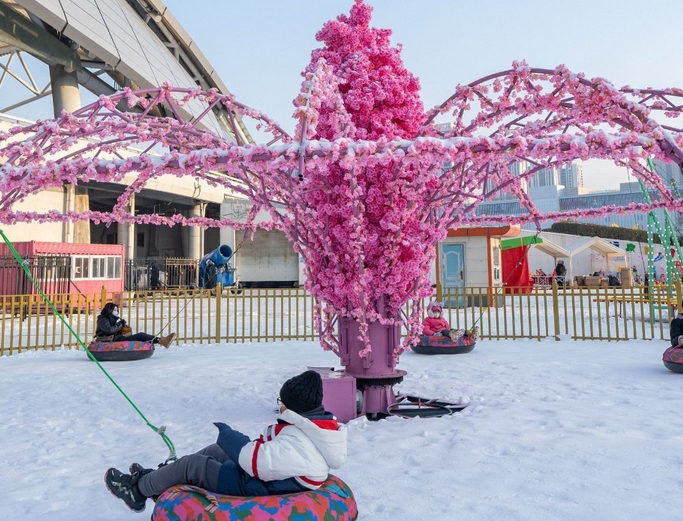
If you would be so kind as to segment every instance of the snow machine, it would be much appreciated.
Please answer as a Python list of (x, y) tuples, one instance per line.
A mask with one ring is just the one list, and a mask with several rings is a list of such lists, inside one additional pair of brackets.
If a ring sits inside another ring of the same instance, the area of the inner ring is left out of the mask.
[(201, 259), (199, 267), (199, 283), (201, 288), (212, 289), (219, 283), (224, 287), (229, 287), (235, 285), (235, 278), (234, 276), (235, 270), (229, 262), (233, 255), (233, 251), (231, 247), (227, 245), (222, 245), (206, 255)]

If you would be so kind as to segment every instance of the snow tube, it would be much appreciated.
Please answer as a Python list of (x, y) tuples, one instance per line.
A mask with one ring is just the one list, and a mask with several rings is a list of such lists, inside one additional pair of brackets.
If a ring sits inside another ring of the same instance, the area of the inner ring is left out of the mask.
[(239, 520), (250, 521), (354, 521), (358, 515), (358, 509), (352, 491), (342, 480), (335, 476), (330, 475), (326, 482), (318, 490), (282, 495), (247, 497), (213, 494), (203, 489), (187, 485), (175, 486), (163, 492), (157, 500), (151, 519), (155, 521), (235, 521)]
[(662, 359), (665, 367), (671, 371), (678, 373), (683, 373), (683, 347), (679, 346), (673, 346), (666, 349), (663, 355)]
[(89, 345), (88, 349), (95, 359), (99, 361), (128, 361), (145, 359), (151, 357), (155, 350), (154, 346), (151, 342), (133, 341), (114, 341), (110, 342), (93, 340)]
[(466, 333), (454, 340), (446, 336), (433, 336), (421, 335), (419, 341), (416, 345), (412, 346), (412, 350), (416, 353), (421, 354), (462, 354), (471, 352), (474, 349), (478, 335), (478, 331), (470, 332)]

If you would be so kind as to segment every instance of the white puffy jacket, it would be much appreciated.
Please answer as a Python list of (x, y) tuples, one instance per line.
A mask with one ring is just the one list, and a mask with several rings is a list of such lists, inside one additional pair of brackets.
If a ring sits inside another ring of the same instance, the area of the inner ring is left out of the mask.
[(333, 419), (311, 420), (287, 409), (278, 417), (286, 422), (268, 426), (259, 439), (247, 443), (241, 450), (239, 456), (239, 465), (251, 476), (267, 481), (295, 478), (300, 484), (309, 489), (316, 489), (328, 478), (329, 470), (341, 467), (346, 460), (347, 452), (347, 427)]

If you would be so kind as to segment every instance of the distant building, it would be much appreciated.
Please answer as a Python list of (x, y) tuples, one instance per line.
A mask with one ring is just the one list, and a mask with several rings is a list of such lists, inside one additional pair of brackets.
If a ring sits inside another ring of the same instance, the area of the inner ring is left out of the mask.
[(667, 163), (656, 159), (654, 162), (655, 167), (655, 171), (663, 180), (667, 187), (671, 187), (675, 186), (679, 190), (683, 189), (683, 175), (680, 168), (675, 163)]
[(583, 188), (583, 172), (582, 165), (571, 163), (573, 164), (562, 166), (559, 170), (559, 184), (564, 186), (565, 189), (574, 188)]
[(529, 181), (529, 188), (556, 186), (560, 185), (559, 168), (554, 167), (539, 169)]
[[(621, 183), (618, 190), (592, 192), (583, 186), (583, 171), (581, 165), (572, 163), (563, 167), (541, 169), (529, 182), (526, 191), (540, 212), (558, 211), (569, 211), (577, 209), (594, 208), (612, 205), (625, 206), (630, 203), (643, 203), (647, 201), (639, 182)], [(519, 203), (515, 196), (508, 194), (500, 194), (495, 198), (480, 204), (476, 211), (477, 215), (522, 215), (527, 212)], [(642, 213), (632, 214), (623, 214), (611, 213), (606, 216), (580, 220), (580, 222), (647, 230), (647, 215)], [(662, 178), (666, 186), (683, 190), (683, 176), (677, 164), (655, 161), (655, 170)], [(511, 165), (510, 170), (517, 174), (526, 169), (526, 163), (521, 162)], [(660, 223), (664, 221), (665, 210), (656, 210), (655, 214)], [(652, 191), (648, 194), (652, 200), (657, 200), (657, 194)], [(551, 225), (552, 221), (545, 221), (540, 225), (545, 228)], [(536, 228), (535, 224), (528, 224), (524, 228)]]
[[(521, 180), (521, 186), (541, 212), (564, 211), (587, 208), (594, 208), (612, 205), (625, 206), (630, 203), (644, 203), (646, 200), (639, 182), (621, 183), (618, 190), (594, 192), (584, 187), (583, 166), (577, 162), (559, 167), (542, 168), (531, 177)], [(527, 211), (521, 205), (516, 195), (497, 188), (494, 180), (487, 180), (484, 188), (485, 192), (493, 194), (488, 200), (479, 204), (476, 210), (476, 215), (524, 215)], [(606, 216), (580, 220), (580, 222), (647, 230), (647, 214), (623, 214), (611, 213)], [(655, 171), (663, 179), (665, 186), (683, 191), (683, 175), (677, 164), (654, 160)], [(517, 161), (508, 165), (509, 171), (518, 178), (531, 167), (527, 161)], [(442, 132), (450, 131), (451, 125), (448, 123), (437, 125)], [(664, 220), (664, 210), (657, 210), (655, 214), (660, 223)], [(540, 225), (546, 229), (552, 225), (552, 221), (545, 221)], [(453, 163), (443, 163), (444, 170), (454, 167)], [(657, 196), (655, 192), (650, 192), (650, 198), (656, 200)], [(528, 229), (535, 228), (535, 223), (523, 226)]]

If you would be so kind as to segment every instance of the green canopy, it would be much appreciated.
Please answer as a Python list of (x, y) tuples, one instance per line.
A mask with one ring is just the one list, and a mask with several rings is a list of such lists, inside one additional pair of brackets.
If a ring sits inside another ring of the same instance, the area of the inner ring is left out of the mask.
[(501, 239), (501, 250), (505, 250), (515, 248), (532, 245), (533, 244), (539, 244), (543, 243), (543, 239), (541, 237), (534, 235), (527, 235), (529, 236), (518, 237), (506, 239)]

